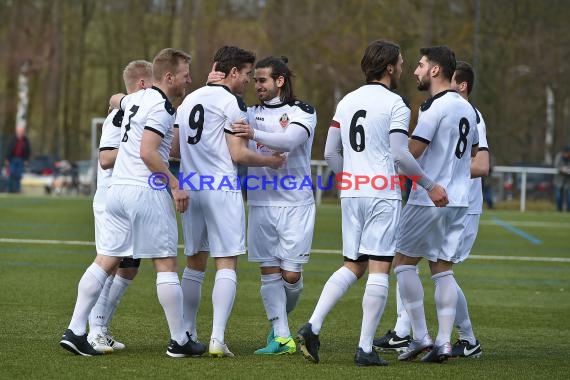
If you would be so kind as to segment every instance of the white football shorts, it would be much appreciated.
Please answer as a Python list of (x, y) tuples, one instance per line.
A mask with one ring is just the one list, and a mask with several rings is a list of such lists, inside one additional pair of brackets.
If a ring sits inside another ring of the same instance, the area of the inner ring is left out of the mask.
[(106, 205), (105, 230), (109, 232), (99, 241), (100, 249), (98, 253), (110, 256), (121, 257), (131, 256), (135, 258), (154, 258), (175, 257), (177, 253), (178, 232), (175, 211), (171, 196), (166, 190), (154, 190), (148, 187), (128, 185), (112, 185), (107, 192)]
[(356, 261), (361, 255), (382, 256), (394, 256), (396, 247), (396, 235), (401, 212), (401, 200), (373, 198), (350, 198), (341, 198), (342, 224), (343, 256)]
[(315, 204), (297, 206), (250, 206), (248, 218), (248, 260), (252, 262), (260, 262), (264, 266), (277, 266), (289, 271), (300, 272), (301, 266), (309, 261), (315, 221)]
[(454, 263), (461, 263), (467, 259), (475, 242), (477, 236), (480, 218), (480, 214), (468, 214), (466, 217), (465, 227), (460, 244), (456, 255), (450, 260)]
[(464, 233), (467, 213), (467, 207), (436, 207), (413, 205), (408, 204), (403, 208), (398, 237), (397, 248), (398, 252), (410, 257), (422, 257), (434, 262), (438, 260), (451, 261), (457, 253)]
[(183, 233), (185, 244), (185, 252), (186, 256), (192, 256), (201, 251), (208, 251), (211, 257), (230, 257), (245, 254), (245, 211), (241, 192), (208, 190), (188, 191), (190, 197), (189, 208), (182, 216)]

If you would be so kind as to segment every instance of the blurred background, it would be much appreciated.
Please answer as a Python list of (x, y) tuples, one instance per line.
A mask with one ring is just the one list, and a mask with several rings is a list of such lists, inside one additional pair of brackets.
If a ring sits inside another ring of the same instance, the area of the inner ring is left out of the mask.
[[(349, 0), (33, 0), (0, 0), (0, 149), (5, 149), (6, 142), (17, 126), (24, 124), (33, 152), (26, 171), (37, 173), (64, 171), (54, 164), (65, 159), (71, 166), (70, 172), (81, 183), (80, 175), (91, 176), (89, 162), (92, 158), (92, 119), (106, 116), (109, 95), (124, 90), (121, 75), (124, 66), (133, 59), (151, 59), (163, 47), (175, 47), (191, 53), (192, 90), (202, 86), (211, 68), (213, 54), (221, 45), (232, 44), (254, 51), (259, 59), (268, 55), (286, 55), (296, 76), (295, 85), (297, 96), (317, 108), (318, 125), (312, 157), (321, 161), (328, 127), (335, 105), (341, 97), (363, 84), (359, 61), (369, 41), (380, 38), (394, 40), (402, 46), (404, 70), (398, 92), (410, 100), (413, 112), (411, 130), (415, 124), (418, 107), (427, 95), (418, 91), (413, 73), (422, 46), (445, 44), (454, 49), (457, 58), (474, 64), (477, 76), (472, 101), (484, 115), (494, 165), (553, 168), (554, 155), (570, 142), (570, 8), (567, 1), (557, 0), (532, 1), (454, 0), (365, 1)], [(499, 173), (493, 175), (494, 196), (501, 200), (520, 196), (521, 176), (517, 173)], [(526, 182), (530, 195), (553, 202), (553, 174), (530, 174)], [(256, 103), (252, 84), (246, 95), (246, 103)], [(84, 191), (79, 184), (73, 191)]]

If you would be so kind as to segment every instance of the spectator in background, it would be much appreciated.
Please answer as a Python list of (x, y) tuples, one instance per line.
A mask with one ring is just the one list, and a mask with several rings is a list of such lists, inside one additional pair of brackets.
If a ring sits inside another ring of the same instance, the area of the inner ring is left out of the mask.
[(566, 145), (563, 150), (557, 153), (554, 162), (554, 166), (558, 171), (554, 178), (556, 205), (559, 212), (563, 211), (563, 203), (566, 202), (566, 211), (570, 213), (570, 145)]
[(9, 169), (9, 176), (8, 191), (12, 193), (18, 193), (22, 190), (20, 184), (25, 165), (30, 157), (31, 150), (29, 141), (25, 134), (25, 128), (21, 127), (16, 128), (16, 133), (9, 141), (7, 148), (7, 152), (5, 164)]

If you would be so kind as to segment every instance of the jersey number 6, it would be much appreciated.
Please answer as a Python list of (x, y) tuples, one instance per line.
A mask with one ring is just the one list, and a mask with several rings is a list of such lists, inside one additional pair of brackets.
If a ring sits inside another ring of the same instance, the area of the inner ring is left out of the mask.
[(361, 124), (357, 124), (359, 118), (365, 118), (367, 113), (365, 110), (358, 110), (354, 115), (351, 122), (349, 132), (349, 141), (351, 146), (354, 151), (358, 152), (362, 152), (365, 148), (365, 132), (363, 127)]

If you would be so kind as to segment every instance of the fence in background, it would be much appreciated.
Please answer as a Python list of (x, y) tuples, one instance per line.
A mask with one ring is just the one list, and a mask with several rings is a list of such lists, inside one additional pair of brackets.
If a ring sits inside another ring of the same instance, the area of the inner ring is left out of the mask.
[[(527, 199), (551, 201), (554, 202), (554, 189), (553, 182), (554, 176), (557, 172), (556, 168), (544, 167), (506, 166), (493, 166), (491, 176), (488, 180), (489, 184), (492, 188), (491, 193), (494, 201), (499, 201), (519, 199), (521, 212), (525, 212)], [(328, 177), (331, 172), (324, 160), (312, 160), (311, 163), (313, 176), (322, 176), (321, 178)], [(324, 192), (319, 188), (315, 188), (315, 197), (317, 204), (321, 203)]]

